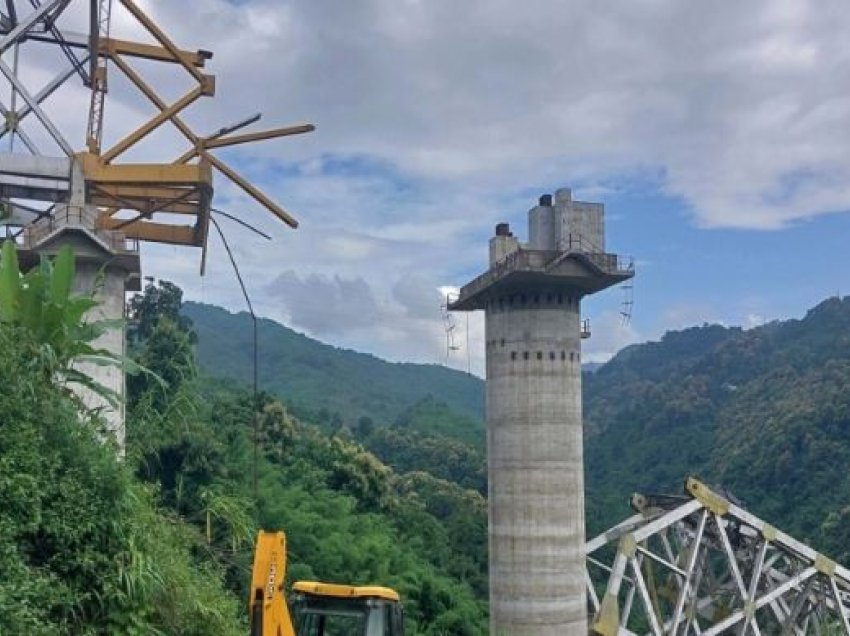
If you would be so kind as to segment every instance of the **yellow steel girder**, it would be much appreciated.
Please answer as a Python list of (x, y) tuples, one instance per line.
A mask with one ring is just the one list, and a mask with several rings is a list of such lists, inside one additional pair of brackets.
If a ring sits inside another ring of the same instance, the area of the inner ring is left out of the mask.
[(98, 229), (118, 230), (125, 234), (127, 238), (175, 245), (198, 246), (202, 245), (195, 227), (158, 223), (148, 221), (119, 219), (101, 216), (98, 220)]
[[(179, 49), (169, 37), (140, 7), (137, 0), (118, 0), (152, 38), (148, 44), (106, 37), (93, 41), (99, 59), (109, 59), (156, 108), (156, 113), (138, 128), (122, 137), (113, 147), (101, 153), (99, 142), (90, 145), (97, 153), (81, 153), (78, 157), (82, 163), (90, 202), (100, 208), (98, 227), (122, 232), (129, 238), (180, 245), (205, 246), (210, 221), (212, 190), (212, 168), (224, 175), (265, 208), (293, 229), (299, 223), (285, 210), (221, 159), (209, 152), (214, 149), (314, 131), (313, 124), (303, 124), (247, 134), (230, 134), (224, 129), (208, 137), (199, 136), (183, 121), (181, 113), (201, 97), (214, 95), (216, 79), (202, 70), (212, 54), (201, 50), (195, 52)], [(168, 121), (190, 142), (190, 150), (170, 164), (113, 163), (117, 159)], [(127, 63), (132, 58), (180, 65), (198, 84), (173, 103), (167, 103), (145, 79)], [(153, 221), (154, 214), (176, 214), (194, 218), (192, 226)], [(134, 210), (138, 215), (132, 218), (114, 218), (120, 210)], [(190, 164), (198, 156), (198, 164)], [(99, 81), (105, 85), (105, 75)], [(231, 133), (241, 126), (233, 126)]]
[(86, 181), (96, 182), (102, 184), (134, 184), (155, 186), (172, 185), (185, 185), (212, 189), (212, 177), (210, 163), (202, 161), (196, 164), (103, 164), (96, 155), (85, 152), (77, 155), (83, 170)]
[(202, 196), (198, 189), (137, 186), (93, 184), (89, 196), (90, 203), (96, 206), (112, 208), (110, 215), (120, 208), (129, 209), (145, 212), (149, 210), (179, 214), (198, 215)]
[(180, 54), (181, 52), (165, 33), (131, 0), (120, 0), (125, 7), (148, 32), (167, 50), (171, 53), (172, 57), (180, 63), (199, 83), (203, 83), (204, 79), (203, 75), (193, 64), (189, 63), (182, 58)]
[(204, 76), (204, 81), (198, 86), (188, 92), (176, 102), (162, 110), (144, 124), (118, 142), (109, 150), (102, 154), (100, 158), (102, 163), (109, 163), (163, 124), (202, 96), (214, 94), (214, 76)]
[(211, 57), (211, 53), (200, 51), (195, 52), (180, 50), (177, 58), (165, 47), (124, 40), (112, 38), (100, 39), (98, 46), (99, 55), (112, 58), (118, 55), (126, 55), (132, 57), (154, 61), (187, 64), (200, 68), (204, 68), (206, 60)]

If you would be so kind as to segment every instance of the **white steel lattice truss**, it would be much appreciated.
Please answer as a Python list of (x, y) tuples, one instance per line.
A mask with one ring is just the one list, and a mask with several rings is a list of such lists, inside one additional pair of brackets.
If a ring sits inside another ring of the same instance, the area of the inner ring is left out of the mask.
[(717, 634), (765, 635), (842, 634), (850, 636), (850, 571), (760, 519), (692, 477), (686, 481), (686, 497), (634, 495), (631, 503), (638, 513), (587, 543), (588, 598), (593, 616), (590, 632), (606, 636), (637, 634), (674, 635), (699, 634), (710, 636)]
[[(0, 71), (13, 90), (11, 108), (0, 100), (0, 114), (4, 120), (0, 124), (0, 139), (7, 134), (18, 137), (33, 155), (41, 155), (39, 148), (19, 124), (30, 114), (34, 114), (52, 139), (67, 157), (74, 155), (72, 147), (42, 109), (42, 104), (66, 81), (75, 73), (80, 74), (84, 82), (89, 82), (86, 68), (89, 58), (88, 51), (76, 53), (73, 47), (81, 47), (86, 40), (82, 35), (63, 37), (55, 25), (60, 16), (70, 4), (70, 0), (30, 0), (29, 13), (18, 17), (15, 0), (6, 0), (5, 7), (0, 7), (0, 55), (11, 49), (15, 49), (13, 67), (0, 58)], [(36, 92), (31, 92), (18, 75), (18, 48), (31, 40), (56, 42), (65, 54), (69, 65), (58, 73), (55, 77)], [(19, 95), (24, 104), (16, 109), (15, 101)]]

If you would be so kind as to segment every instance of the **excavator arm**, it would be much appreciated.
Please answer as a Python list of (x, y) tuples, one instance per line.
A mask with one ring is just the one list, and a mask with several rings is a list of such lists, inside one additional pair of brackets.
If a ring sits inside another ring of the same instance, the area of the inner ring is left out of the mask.
[(286, 540), (283, 532), (267, 532), (261, 530), (258, 534), (256, 543), (249, 602), (250, 632), (251, 636), (296, 636), (284, 593), (284, 583), (286, 571)]

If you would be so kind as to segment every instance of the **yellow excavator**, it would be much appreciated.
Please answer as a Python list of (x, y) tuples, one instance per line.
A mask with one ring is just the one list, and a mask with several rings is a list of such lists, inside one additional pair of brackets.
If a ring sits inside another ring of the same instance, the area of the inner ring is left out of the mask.
[(286, 570), (286, 540), (283, 532), (260, 531), (256, 540), (249, 605), (251, 636), (404, 636), (403, 610), (398, 593), (389, 588), (374, 586), (362, 587), (307, 581), (293, 583), (290, 603), (288, 605), (284, 592), (284, 582)]

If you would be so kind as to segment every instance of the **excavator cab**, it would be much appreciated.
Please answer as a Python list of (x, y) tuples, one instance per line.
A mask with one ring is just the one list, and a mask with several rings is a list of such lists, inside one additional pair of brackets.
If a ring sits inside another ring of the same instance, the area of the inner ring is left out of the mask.
[(372, 586), (362, 587), (313, 582), (295, 582), (290, 597), (290, 607), (297, 636), (403, 636), (403, 613), (398, 594), (389, 588)]
[(284, 533), (260, 531), (256, 541), (249, 606), (251, 636), (403, 636), (403, 610), (397, 593), (389, 588), (373, 586), (360, 587), (316, 582), (296, 582), (292, 588), (291, 601), (288, 605), (284, 593), (284, 582), (286, 571), (286, 544)]

